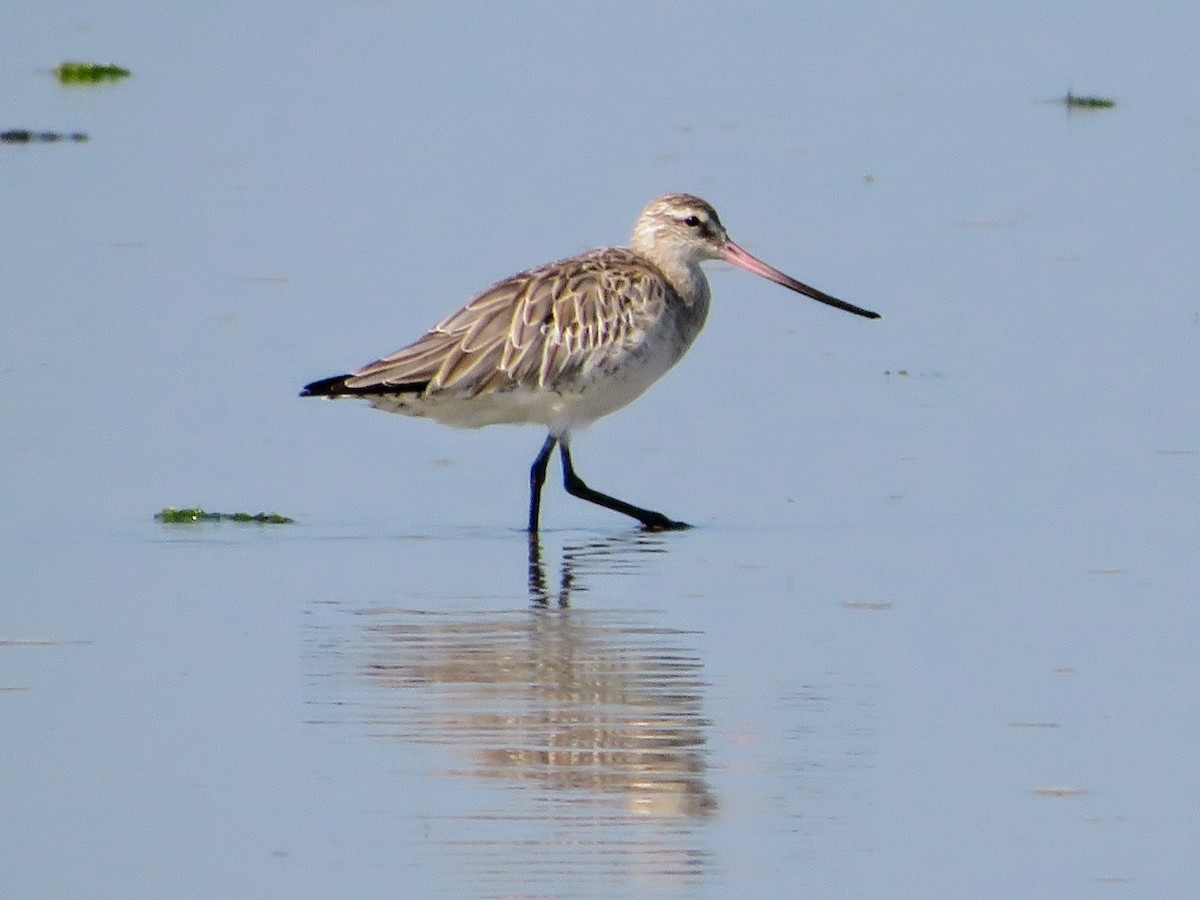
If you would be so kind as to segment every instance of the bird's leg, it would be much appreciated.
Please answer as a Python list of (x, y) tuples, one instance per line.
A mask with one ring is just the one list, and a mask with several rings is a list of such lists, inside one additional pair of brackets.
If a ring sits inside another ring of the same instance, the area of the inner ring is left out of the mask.
[(548, 436), (530, 470), (530, 499), (528, 531), (532, 535), (538, 533), (540, 508), (540, 498), (546, 475), (550, 456), (558, 440), (553, 434)]
[(565, 439), (560, 442), (560, 451), (564, 475), (564, 487), (569, 494), (637, 519), (645, 529), (655, 531), (690, 529), (687, 523), (671, 520), (661, 513), (641, 508), (589, 488), (575, 472), (572, 463), (568, 444)]

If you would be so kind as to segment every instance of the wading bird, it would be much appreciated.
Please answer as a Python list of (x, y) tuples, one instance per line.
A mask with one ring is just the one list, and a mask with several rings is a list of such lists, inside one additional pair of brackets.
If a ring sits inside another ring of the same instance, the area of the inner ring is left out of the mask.
[(700, 263), (719, 258), (820, 302), (871, 319), (880, 315), (834, 298), (796, 280), (752, 256), (729, 238), (712, 205), (695, 196), (676, 193), (657, 198), (642, 211), (634, 226), (630, 248), (600, 248), (520, 273), (488, 288), (413, 343), (354, 372), (311, 382), (300, 396), (363, 398), (377, 409), (469, 428), (498, 424), (538, 424), (550, 432), (530, 470), (529, 533), (538, 532), (541, 493), (552, 451), (559, 447), (567, 493), (634, 518), (649, 530), (683, 529), (689, 525), (589, 488), (575, 472), (569, 448), (573, 433), (630, 403), (680, 360), (702, 330), (712, 295)]

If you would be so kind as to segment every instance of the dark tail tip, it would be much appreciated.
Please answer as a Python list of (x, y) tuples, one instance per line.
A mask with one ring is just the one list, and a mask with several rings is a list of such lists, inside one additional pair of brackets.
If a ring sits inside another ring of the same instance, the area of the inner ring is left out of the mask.
[(305, 386), (299, 396), (304, 397), (336, 397), (351, 393), (346, 386), (347, 375), (343, 374), (315, 381)]

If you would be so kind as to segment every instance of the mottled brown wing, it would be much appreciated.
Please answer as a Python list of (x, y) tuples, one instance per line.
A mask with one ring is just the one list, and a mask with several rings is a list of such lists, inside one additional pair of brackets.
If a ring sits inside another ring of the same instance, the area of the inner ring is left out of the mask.
[(345, 381), (348, 388), (427, 385), (426, 392), (469, 396), (510, 386), (540, 387), (561, 385), (627, 351), (644, 339), (646, 329), (661, 316), (669, 288), (659, 271), (631, 251), (616, 248), (595, 251), (522, 273), (489, 288), (410, 345), (355, 372)]

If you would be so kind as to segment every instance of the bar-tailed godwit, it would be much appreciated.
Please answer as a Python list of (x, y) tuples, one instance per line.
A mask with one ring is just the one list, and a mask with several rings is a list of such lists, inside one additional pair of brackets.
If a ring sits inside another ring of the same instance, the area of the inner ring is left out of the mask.
[(354, 372), (309, 383), (300, 396), (363, 398), (377, 409), (469, 428), (498, 424), (539, 424), (550, 432), (530, 470), (529, 533), (538, 531), (541, 492), (551, 454), (559, 446), (566, 490), (572, 495), (634, 518), (649, 530), (683, 529), (688, 525), (589, 488), (575, 472), (569, 451), (572, 434), (635, 399), (684, 356), (705, 323), (712, 292), (699, 264), (719, 258), (818, 301), (867, 318), (879, 318), (879, 314), (842, 301), (799, 282), (749, 254), (729, 238), (712, 205), (694, 195), (668, 194), (650, 203), (635, 221), (630, 248), (598, 249), (522, 272), (490, 287), (411, 344)]

